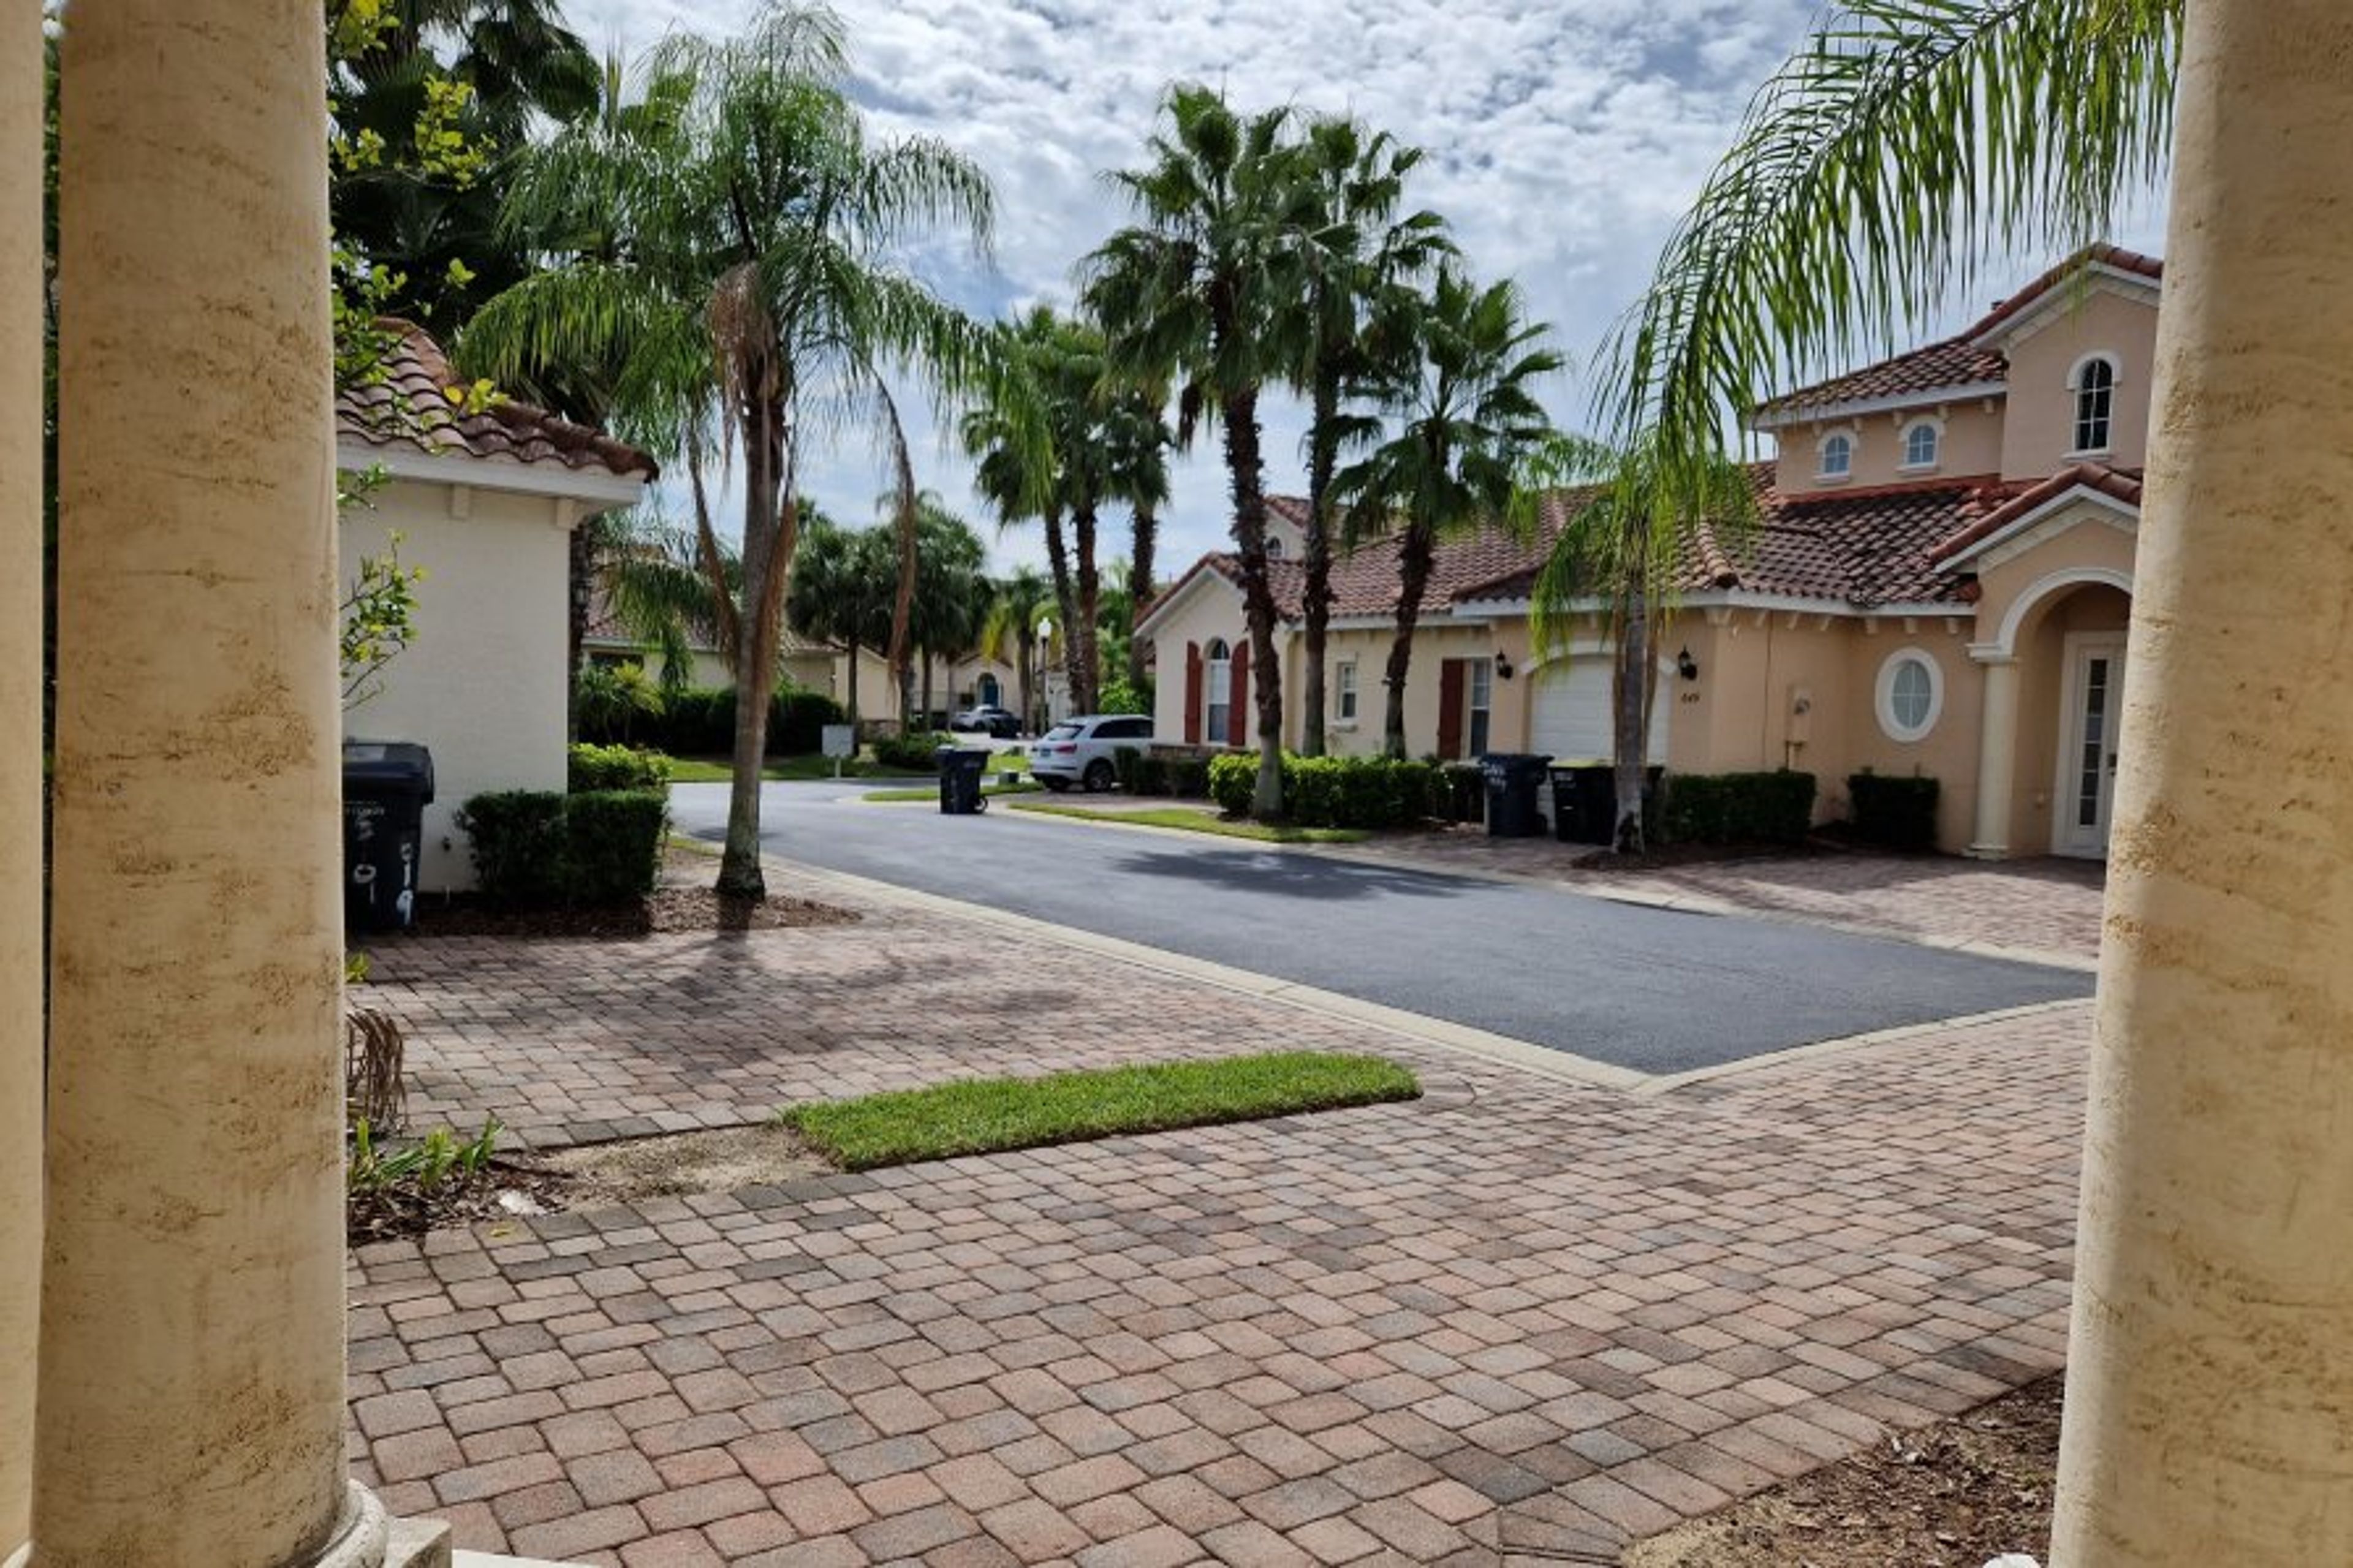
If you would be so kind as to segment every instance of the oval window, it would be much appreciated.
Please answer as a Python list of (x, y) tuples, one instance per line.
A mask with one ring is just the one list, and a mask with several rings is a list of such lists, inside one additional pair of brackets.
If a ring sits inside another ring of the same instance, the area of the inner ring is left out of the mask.
[(1920, 741), (1933, 729), (1941, 711), (1942, 691), (1941, 670), (1932, 657), (1917, 649), (1906, 649), (1891, 656), (1882, 668), (1877, 688), (1879, 724), (1891, 739), (1907, 742)]

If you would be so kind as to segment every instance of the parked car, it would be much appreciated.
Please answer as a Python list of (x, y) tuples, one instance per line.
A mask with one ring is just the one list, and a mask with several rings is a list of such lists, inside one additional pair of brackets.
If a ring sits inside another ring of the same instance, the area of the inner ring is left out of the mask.
[(1098, 715), (1072, 718), (1054, 726), (1029, 750), (1030, 773), (1047, 790), (1060, 792), (1077, 784), (1091, 792), (1107, 791), (1116, 783), (1116, 752), (1124, 747), (1143, 750), (1153, 742), (1153, 720), (1139, 715)]
[(948, 729), (957, 732), (985, 732), (994, 738), (1010, 739), (1018, 737), (1022, 726), (1018, 716), (1000, 706), (984, 704), (955, 713), (950, 720)]

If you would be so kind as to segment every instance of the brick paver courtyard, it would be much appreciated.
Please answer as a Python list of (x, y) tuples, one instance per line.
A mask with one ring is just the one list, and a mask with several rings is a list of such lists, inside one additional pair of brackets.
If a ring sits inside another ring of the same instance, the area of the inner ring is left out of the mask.
[(1443, 1052), (1354, 1024), (940, 915), (873, 907), (860, 926), (614, 943), (420, 942), (384, 949), (375, 992), (410, 1023), (414, 1108), (422, 1121), (497, 1114), (543, 1142), (759, 1119), (779, 1101), (972, 1073), (1291, 1047), (1374, 1048), (1412, 1064), (1434, 1092), (1422, 1102), (979, 1159), (499, 1225), (364, 1249), (353, 1261), (353, 1462), (396, 1510), (451, 1519), (461, 1545), (599, 1563), (1271, 1563), (1613, 1560), (1619, 1544), (2061, 1363), (2087, 1007), (1971, 1024), (1646, 1095), (1587, 1088)]

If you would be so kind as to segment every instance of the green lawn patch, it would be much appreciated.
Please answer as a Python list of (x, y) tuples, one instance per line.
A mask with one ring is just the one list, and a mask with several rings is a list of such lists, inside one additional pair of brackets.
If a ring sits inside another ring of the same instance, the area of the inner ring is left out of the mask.
[[(763, 778), (773, 781), (803, 781), (829, 779), (835, 776), (835, 759), (819, 755), (772, 758), (763, 768)], [(723, 783), (732, 779), (732, 764), (725, 759), (672, 758), (671, 783)], [(910, 778), (928, 776), (921, 772), (884, 767), (867, 757), (842, 760), (841, 775), (847, 778)]]
[(904, 1163), (1419, 1098), (1419, 1087), (1410, 1071), (1379, 1058), (1317, 1052), (1285, 1052), (1214, 1060), (1068, 1072), (1042, 1078), (958, 1081), (927, 1089), (790, 1108), (778, 1115), (815, 1148), (848, 1171)]
[(1366, 830), (1347, 828), (1303, 828), (1214, 816), (1206, 811), (1178, 806), (1134, 810), (1021, 801), (1013, 809), (1047, 815), (1185, 830), (1262, 842), (1293, 843), (1357, 843), (1370, 837)]

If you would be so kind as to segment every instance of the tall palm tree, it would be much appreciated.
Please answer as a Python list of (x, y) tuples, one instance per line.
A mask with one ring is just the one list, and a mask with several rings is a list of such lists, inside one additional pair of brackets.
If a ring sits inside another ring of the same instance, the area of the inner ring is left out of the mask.
[[(847, 671), (844, 704), (849, 723), (860, 722), (860, 653), (885, 648), (890, 638), (898, 575), (894, 529), (847, 530), (813, 514), (806, 521), (785, 609), (792, 626), (799, 634), (828, 645), (845, 655)], [(739, 706), (745, 685), (738, 679)]]
[(1330, 500), (1345, 428), (1341, 399), (1349, 381), (1368, 374), (1381, 350), (1366, 337), (1396, 315), (1391, 298), (1418, 285), (1440, 260), (1456, 253), (1440, 217), (1426, 209), (1398, 219), (1407, 175), (1424, 155), (1347, 117), (1320, 117), (1309, 126), (1302, 152), (1316, 203), (1314, 226), (1299, 237), (1305, 287), (1293, 301), (1284, 331), (1293, 358), (1288, 378), (1309, 400), (1311, 419), (1305, 438), (1308, 503), (1303, 555), (1303, 657), (1302, 750), (1310, 756), (1325, 751), (1325, 645), (1332, 607), (1331, 574), (1335, 528)]
[(1362, 377), (1356, 389), (1397, 422), (1396, 433), (1382, 440), (1378, 420), (1358, 416), (1347, 425), (1344, 439), (1365, 455), (1335, 476), (1334, 490), (1352, 542), (1387, 533), (1396, 538), (1400, 578), (1395, 635), (1386, 670), (1385, 751), (1393, 758), (1406, 756), (1404, 706), (1416, 626), (1439, 542), (1454, 534), (1506, 520), (1525, 466), (1553, 436), (1551, 422), (1535, 394), (1535, 384), (1564, 367), (1563, 356), (1543, 344), (1550, 328), (1525, 320), (1519, 289), (1508, 280), (1481, 289), (1451, 264), (1440, 268), (1428, 297), (1395, 331), (1412, 350)]
[(1144, 647), (1133, 637), (1134, 611), (1153, 598), (1158, 511), (1171, 496), (1167, 454), (1175, 439), (1166, 417), (1166, 388), (1153, 384), (1122, 384), (1115, 378), (1110, 391), (1106, 438), (1112, 489), (1131, 509), (1131, 548), (1126, 574), (1125, 672), (1129, 684), (1140, 690), (1145, 684)]
[(925, 491), (918, 506), (918, 566), (910, 595), (909, 644), (921, 660), (921, 713), (928, 724), (932, 711), (934, 661), (942, 657), (953, 659), (971, 650), (978, 641), (991, 595), (984, 572), (986, 558), (982, 540), (962, 518), (948, 510), (936, 496)]
[[(571, 129), (527, 160), (508, 201), (510, 218), (522, 233), (556, 237), (554, 265), (492, 300), (469, 330), (473, 356), (501, 376), (574, 361), (619, 367), (614, 404), (670, 438), (659, 449), (741, 461), (744, 510), (741, 531), (743, 657), (728, 830), (717, 886), (728, 897), (764, 896), (759, 846), (762, 755), (799, 516), (794, 481), (806, 443), (850, 418), (881, 431), (905, 495), (913, 491), (883, 378), (908, 370), (950, 390), (983, 380), (991, 357), (982, 331), (893, 262), (903, 247), (939, 224), (985, 244), (994, 205), (977, 166), (934, 141), (873, 142), (849, 93), (841, 23), (825, 7), (771, 4), (743, 37), (721, 42), (674, 35), (651, 53), (651, 74), (695, 84), (675, 134), (618, 138), (594, 122)], [(562, 237), (586, 230), (600, 240), (595, 253), (563, 249)]]
[[(997, 511), (1000, 531), (1033, 518), (1042, 526), (1056, 618), (1062, 626), (1071, 624), (1077, 595), (1065, 523), (1068, 509), (1058, 458), (1061, 443), (1050, 436), (1041, 446), (1024, 442), (1020, 413), (985, 403), (965, 412), (959, 427), (965, 452), (976, 459), (975, 488)], [(1004, 354), (1024, 381), (1021, 395), (1033, 409), (1045, 401), (1042, 387), (1063, 380), (1055, 368), (1063, 352), (1060, 321), (1052, 310), (1041, 307), (1017, 321), (999, 322), (996, 329)], [(1065, 672), (1074, 693), (1081, 683), (1074, 667)]]
[(1278, 328), (1302, 285), (1295, 237), (1313, 221), (1314, 203), (1287, 110), (1240, 116), (1218, 90), (1182, 83), (1170, 89), (1160, 106), (1165, 128), (1152, 136), (1146, 166), (1112, 174), (1141, 221), (1114, 234), (1082, 263), (1083, 300), (1109, 334), (1113, 359), (1124, 373), (1179, 386), (1179, 440), (1188, 440), (1199, 418), (1212, 418), (1221, 429), (1250, 644), (1260, 757), (1251, 810), (1263, 817), (1282, 815), (1282, 689), (1274, 638), (1276, 611), (1268, 577), (1260, 395), (1266, 383), (1281, 380), (1289, 368)]

